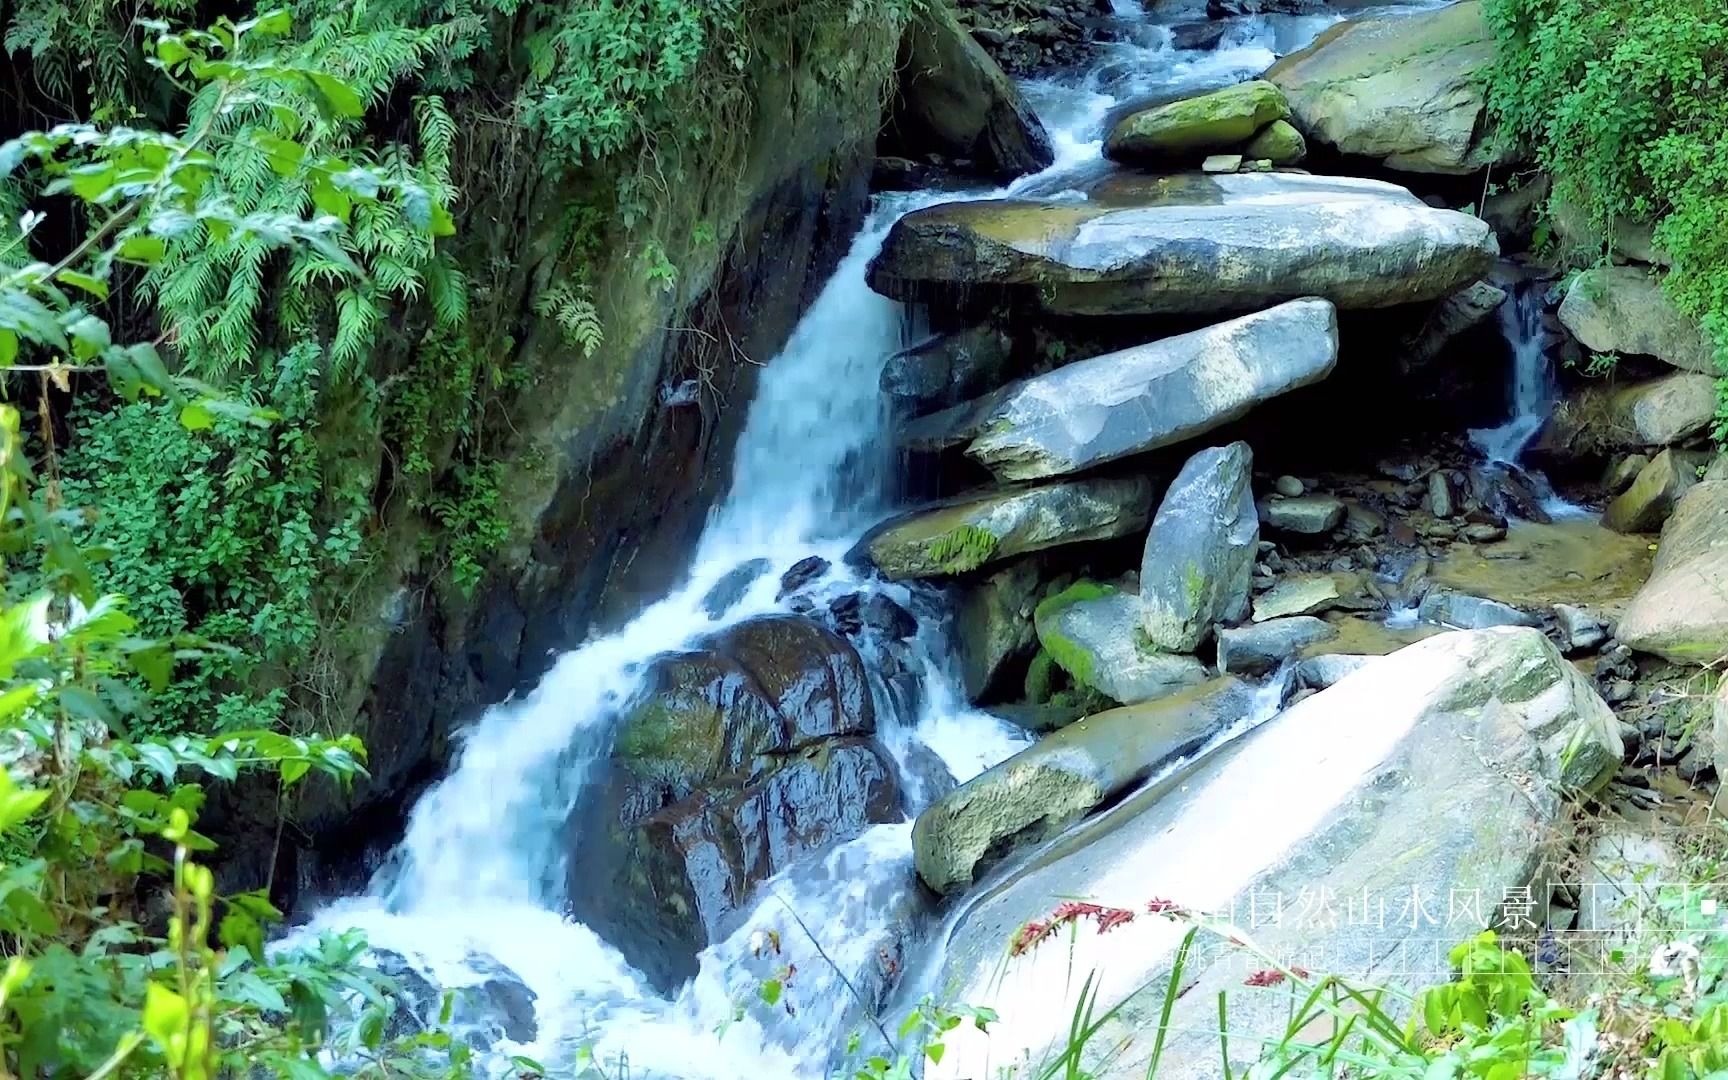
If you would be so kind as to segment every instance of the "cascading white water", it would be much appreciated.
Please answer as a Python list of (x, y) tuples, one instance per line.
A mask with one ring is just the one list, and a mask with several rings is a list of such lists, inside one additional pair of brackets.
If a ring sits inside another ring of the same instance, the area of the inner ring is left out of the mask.
[(1512, 358), (1510, 414), (1505, 422), (1495, 427), (1470, 430), (1470, 439), (1489, 462), (1514, 465), (1546, 419), (1558, 398), (1558, 389), (1547, 353), (1548, 335), (1543, 323), (1543, 303), (1540, 289), (1514, 286), (1509, 297), (1498, 309), (1497, 319)]
[[(607, 750), (607, 722), (636, 689), (647, 662), (734, 623), (778, 609), (774, 575), (763, 575), (718, 617), (703, 602), (717, 583), (752, 559), (782, 568), (813, 554), (827, 558), (832, 568), (810, 588), (819, 596), (879, 588), (909, 603), (905, 590), (857, 578), (841, 557), (887, 508), (885, 417), (878, 385), (882, 364), (903, 342), (904, 310), (867, 289), (864, 270), (898, 216), (939, 197), (896, 194), (880, 198), (848, 254), (778, 356), (766, 365), (738, 447), (732, 488), (707, 525), (682, 588), (647, 608), (624, 629), (562, 655), (530, 695), (491, 709), (463, 735), (454, 767), (415, 806), (402, 844), (366, 893), (320, 911), (303, 933), (356, 927), (438, 987), (478, 986), (506, 971), (533, 994), (534, 1036), (492, 1042), (492, 1062), (520, 1052), (550, 1063), (573, 1061), (579, 1049), (609, 1063), (628, 1060), (629, 1075), (756, 1079), (819, 1075), (867, 1011), (860, 999), (869, 980), (891, 983), (902, 960), (895, 952), (916, 898), (907, 823), (879, 826), (766, 882), (736, 930), (700, 955), (698, 974), (670, 998), (658, 995), (600, 935), (564, 916), (572, 838), (566, 825), (594, 761)], [(1100, 170), (1103, 122), (1120, 102), (1237, 82), (1336, 20), (1318, 16), (1293, 29), (1268, 20), (1240, 19), (1217, 51), (1181, 53), (1137, 11), (1096, 69), (1072, 82), (1044, 81), (1027, 88), (1058, 150), (1053, 168), (1015, 183), (1005, 193), (1062, 194)], [(884, 727), (880, 737), (902, 763), (933, 753), (962, 781), (1017, 749), (1025, 737), (964, 703), (937, 620), (924, 619), (914, 644), (924, 690), (918, 715)], [(800, 973), (786, 991), (798, 1014), (757, 999), (760, 981), (790, 964)]]

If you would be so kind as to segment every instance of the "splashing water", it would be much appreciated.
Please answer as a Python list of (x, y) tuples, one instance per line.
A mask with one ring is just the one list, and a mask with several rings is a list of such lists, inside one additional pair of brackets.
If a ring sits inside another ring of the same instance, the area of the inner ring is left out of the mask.
[[(682, 587), (647, 608), (622, 630), (562, 655), (529, 695), (493, 708), (462, 735), (454, 767), (415, 805), (402, 843), (366, 893), (321, 910), (290, 942), (322, 930), (356, 928), (438, 988), (483, 987), (504, 972), (532, 994), (533, 1036), (489, 1038), (483, 1065), (501, 1074), (511, 1053), (568, 1063), (582, 1047), (603, 1062), (628, 1057), (630, 1075), (752, 1079), (819, 1075), (847, 1034), (881, 1011), (906, 961), (907, 928), (924, 917), (911, 865), (910, 823), (879, 825), (768, 880), (735, 930), (699, 954), (697, 975), (670, 997), (659, 996), (611, 944), (566, 915), (567, 872), (576, 844), (567, 823), (594, 765), (607, 752), (610, 720), (635, 691), (650, 660), (747, 619), (778, 610), (774, 575), (760, 575), (719, 618), (703, 602), (715, 585), (753, 559), (781, 568), (814, 554), (831, 563), (815, 594), (881, 590), (922, 614), (912, 649), (922, 690), (914, 716), (881, 706), (880, 738), (899, 763), (914, 809), (928, 800), (913, 762), (936, 758), (961, 782), (1023, 746), (1028, 736), (965, 704), (938, 619), (903, 588), (861, 578), (842, 559), (864, 530), (890, 510), (892, 469), (878, 379), (885, 359), (906, 343), (907, 312), (865, 285), (865, 268), (900, 215), (954, 195), (900, 194), (880, 197), (844, 259), (762, 378), (738, 445), (732, 487), (707, 524)], [(1172, 50), (1168, 34), (1135, 9), (1101, 63), (1075, 81), (1042, 81), (1026, 88), (1058, 151), (1054, 166), (1003, 190), (958, 197), (1064, 193), (1102, 171), (1101, 137), (1112, 110), (1129, 101), (1226, 85), (1256, 72), (1336, 19), (1323, 16), (1280, 29), (1275, 20), (1238, 20), (1219, 49), (1201, 54)], [(800, 971), (796, 1018), (756, 996), (761, 981), (789, 963)]]
[(1514, 465), (1547, 418), (1558, 398), (1558, 389), (1547, 353), (1548, 334), (1543, 324), (1542, 291), (1532, 285), (1515, 286), (1511, 295), (1496, 311), (1499, 325), (1510, 351), (1512, 360), (1511, 413), (1505, 422), (1493, 428), (1471, 429), (1469, 437), (1481, 453), (1491, 462)]

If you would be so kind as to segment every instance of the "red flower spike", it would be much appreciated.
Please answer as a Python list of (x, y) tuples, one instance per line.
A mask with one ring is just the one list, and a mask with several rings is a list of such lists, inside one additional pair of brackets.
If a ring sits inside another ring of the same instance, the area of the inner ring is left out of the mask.
[(1100, 934), (1105, 933), (1118, 926), (1132, 922), (1136, 917), (1135, 913), (1127, 909), (1119, 908), (1106, 908), (1096, 916), (1097, 927)]
[(1179, 914), (1182, 909), (1175, 902), (1158, 898), (1147, 901), (1146, 910), (1152, 914)]
[(1285, 980), (1286, 976), (1283, 972), (1275, 969), (1265, 969), (1253, 973), (1244, 980), (1244, 985), (1250, 987), (1269, 987), (1277, 985)]

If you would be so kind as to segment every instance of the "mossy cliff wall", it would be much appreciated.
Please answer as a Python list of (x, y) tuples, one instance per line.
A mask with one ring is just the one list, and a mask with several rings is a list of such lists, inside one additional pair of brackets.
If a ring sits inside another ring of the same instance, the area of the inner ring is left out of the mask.
[[(733, 116), (704, 118), (715, 135), (657, 148), (678, 166), (650, 183), (642, 220), (602, 222), (599, 242), (571, 243), (571, 208), (608, 205), (617, 175), (550, 177), (517, 127), (475, 122), (469, 134), (460, 243), (475, 289), (474, 335), (505, 350), (512, 379), (494, 435), (509, 539), (488, 553), (479, 586), (463, 593), (432, 556), (425, 516), (387, 507), (376, 565), (350, 603), (352, 617), (332, 631), (325, 715), (361, 734), (371, 751), (371, 776), (349, 792), (309, 787), (273, 857), (268, 844), (247, 843), (226, 872), (231, 883), (312, 884), (358, 852), (393, 840), (403, 811), (445, 762), (451, 734), (491, 704), (532, 687), (557, 653), (617, 625), (677, 582), (709, 508), (722, 492), (759, 366), (774, 356), (843, 253), (866, 209), (869, 165), (900, 29), (892, 19), (861, 25), (837, 18), (812, 32), (808, 19), (778, 48), (761, 48), (742, 78), (748, 105)], [(574, 273), (578, 259), (602, 327), (600, 344), (587, 352), (554, 317), (537, 313), (537, 300)], [(240, 791), (227, 800), (225, 832), (244, 837), (275, 829), (275, 794)], [(694, 380), (699, 392), (692, 403), (663, 404), (662, 390)], [(772, 43), (776, 28), (764, 25), (757, 37)]]

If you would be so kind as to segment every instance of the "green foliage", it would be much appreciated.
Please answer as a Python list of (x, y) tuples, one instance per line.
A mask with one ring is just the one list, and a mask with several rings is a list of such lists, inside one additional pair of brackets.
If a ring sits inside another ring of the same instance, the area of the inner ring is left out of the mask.
[(281, 369), (291, 382), (272, 395), (285, 419), (266, 428), (219, 416), (210, 431), (189, 431), (171, 406), (149, 400), (85, 410), (75, 416), (78, 453), (68, 459), (63, 496), (74, 505), (92, 508), (89, 525), (77, 531), (83, 541), (113, 552), (97, 573), (104, 586), (127, 595), (146, 633), (157, 636), (192, 634), (232, 646), (237, 650), (187, 665), (155, 700), (155, 728), (166, 731), (269, 727), (282, 718), (282, 690), (248, 694), (242, 689), (261, 663), (290, 668), (305, 659), (320, 634), (319, 588), (324, 577), (351, 564), (360, 549), (360, 507), (350, 506), (332, 528), (319, 524), (325, 491), (314, 434), (315, 398), (304, 369), (285, 359)]
[[(167, 691), (177, 665), (233, 656), (233, 651), (190, 634), (148, 637), (121, 597), (98, 589), (92, 562), (107, 552), (80, 544), (82, 514), (63, 510), (63, 498), (98, 492), (107, 476), (38, 485), (25, 452), (20, 410), (0, 404), (0, 540), (8, 589), (0, 608), (0, 928), (8, 959), (0, 981), (0, 1075), (206, 1079), (224, 1075), (328, 1076), (325, 1060), (342, 1059), (344, 1076), (466, 1076), (466, 1054), (439, 1034), (387, 1041), (383, 1022), (395, 1009), (395, 984), (363, 969), (359, 936), (327, 937), (312, 948), (265, 952), (264, 925), (281, 917), (262, 892), (218, 896), (214, 873), (195, 859), (215, 846), (194, 828), (206, 778), (232, 783), (246, 770), (271, 770), (285, 793), (315, 773), (343, 785), (364, 772), (364, 750), (356, 738), (295, 737), (264, 729), (138, 737), (153, 716), (148, 696)], [(282, 244), (331, 245), (341, 229), (294, 214), (235, 213), (209, 196), (208, 122), (183, 135), (86, 127), (29, 133), (0, 147), (6, 174), (29, 158), (52, 180), (48, 186), (106, 215), (56, 265), (16, 261), (0, 278), (0, 328), (7, 367), (39, 372), (44, 394), (101, 363), (128, 404), (109, 414), (114, 425), (140, 427), (113, 445), (180, 457), (112, 464), (187, 484), (150, 490), (192, 521), (220, 521), (226, 500), (245, 501), (266, 446), (292, 455), (293, 428), (273, 443), (258, 436), (277, 416), (166, 373), (152, 350), (116, 343), (109, 325), (67, 290), (106, 301), (116, 265), (159, 260), (161, 229), (224, 222), (232, 233), (264, 232)], [(157, 55), (232, 100), (267, 102), (283, 85), (317, 84), (322, 102), (340, 111), (349, 88), (314, 69), (245, 59), (244, 38), (285, 33), (287, 16), (276, 12), (241, 24), (221, 23), (208, 34), (161, 35)], [(136, 516), (140, 476), (117, 482)], [(150, 892), (166, 892), (168, 911), (152, 910)], [(232, 481), (227, 491), (204, 482), (222, 476)], [(285, 614), (258, 608), (260, 623)]]
[(930, 547), (929, 558), (943, 573), (956, 574), (968, 572), (982, 566), (993, 554), (999, 542), (998, 537), (985, 528), (969, 524), (961, 524), (934, 539)]
[(1487, 0), (1483, 7), (1496, 36), (1497, 57), (1488, 79), (1489, 104), (1504, 137), (1534, 148), (1539, 162), (1555, 179), (1554, 198), (1577, 204), (1609, 245), (1618, 219), (1655, 224), (1655, 242), (1671, 254), (1675, 264), (1664, 285), (1679, 309), (1697, 318), (1718, 348), (1719, 363), (1728, 371), (1728, 233), (1720, 224), (1728, 218), (1728, 9), (1714, 0)]

